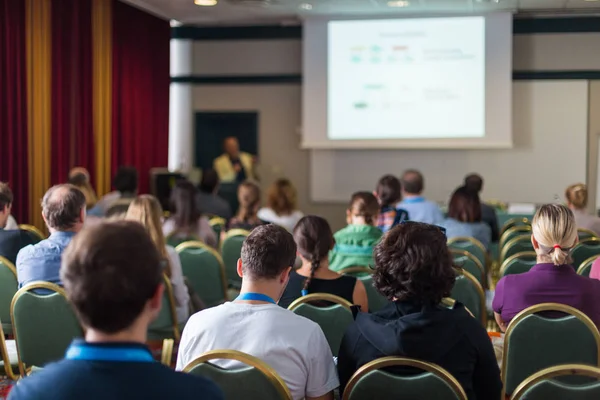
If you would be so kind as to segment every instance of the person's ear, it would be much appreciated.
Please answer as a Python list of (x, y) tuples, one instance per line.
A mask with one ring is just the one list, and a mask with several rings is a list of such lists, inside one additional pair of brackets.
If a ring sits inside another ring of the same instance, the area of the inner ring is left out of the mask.
[(240, 257), (237, 262), (237, 273), (240, 278), (243, 278), (243, 270), (242, 261)]
[(351, 224), (352, 220), (352, 215), (351, 210), (347, 209), (346, 212), (346, 220), (347, 224)]
[(533, 235), (532, 233), (531, 237), (531, 241), (533, 246), (535, 250), (539, 249), (539, 244)]
[(285, 269), (280, 276), (280, 283), (285, 284), (283, 283), (287, 284), (287, 282), (289, 279), (290, 274), (292, 269), (292, 267), (290, 266)]
[(160, 310), (162, 303), (162, 299), (164, 292), (165, 289), (164, 284), (160, 283), (157, 287), (153, 295), (149, 301), (149, 304), (152, 311), (156, 311), (157, 315)]
[(87, 213), (86, 207), (82, 207), (82, 209), (80, 211), (80, 216), (79, 214), (80, 220), (83, 224), (84, 223)]

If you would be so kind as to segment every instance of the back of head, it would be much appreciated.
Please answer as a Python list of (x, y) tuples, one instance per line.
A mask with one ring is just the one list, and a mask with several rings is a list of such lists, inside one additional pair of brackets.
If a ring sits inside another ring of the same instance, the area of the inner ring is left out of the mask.
[(363, 217), (366, 223), (370, 225), (375, 225), (377, 216), (379, 213), (379, 204), (376, 197), (372, 193), (364, 191), (353, 193), (348, 210), (351, 216), (358, 217)]
[(120, 332), (131, 326), (141, 314), (148, 300), (152, 298), (162, 281), (160, 257), (146, 231), (140, 224), (128, 221), (103, 222), (87, 227), (75, 236), (63, 254), (60, 274), (69, 299), (73, 305), (83, 325), (108, 334)]
[(52, 187), (46, 192), (42, 200), (42, 213), (49, 228), (59, 231), (65, 231), (71, 229), (78, 223), (82, 223), (81, 215), (86, 206), (86, 199), (83, 193), (77, 188), (70, 184), (61, 184)]
[(578, 183), (580, 184), (575, 184), (568, 187), (565, 192), (565, 196), (567, 200), (567, 202), (577, 209), (583, 209), (587, 206), (588, 198), (588, 194), (586, 185), (582, 183)]
[(414, 195), (418, 195), (422, 193), (424, 189), (424, 178), (420, 171), (416, 170), (408, 170), (403, 173), (401, 180), (401, 184), (403, 189), (406, 194)]
[(478, 193), (483, 189), (483, 178), (479, 175), (474, 173), (466, 176), (464, 182), (464, 186), (469, 190)]
[(133, 194), (137, 193), (138, 185), (138, 173), (136, 167), (121, 166), (118, 170), (114, 178), (113, 183), (116, 190), (122, 193)]
[(287, 179), (282, 178), (275, 181), (268, 190), (267, 206), (273, 210), (278, 215), (290, 215), (297, 207), (297, 195), (296, 190), (290, 181)]
[(381, 206), (393, 206), (401, 200), (401, 184), (399, 179), (392, 175), (384, 175), (379, 181), (377, 185), (376, 192), (378, 198)]
[(241, 256), (244, 279), (248, 279), (252, 281), (269, 280), (275, 279), (284, 271), (295, 264), (296, 246), (293, 237), (286, 229), (274, 224), (257, 226), (246, 239), (243, 244), (241, 252)]
[(545, 204), (536, 213), (532, 221), (532, 231), (534, 239), (537, 241), (539, 247), (536, 251), (540, 262), (551, 262), (555, 265), (562, 265), (571, 262), (570, 251), (578, 241), (577, 227), (575, 221), (572, 211), (566, 206), (559, 204)]
[(436, 305), (445, 297), (449, 296), (455, 281), (455, 273), (452, 256), (447, 246), (445, 234), (435, 225), (412, 222), (408, 222), (395, 227), (386, 234), (374, 249), (375, 269), (373, 277), (375, 288), (389, 300), (408, 300), (427, 305)]
[(180, 180), (175, 185), (171, 193), (170, 199), (172, 215), (173, 220), (178, 228), (185, 228), (193, 226), (196, 226), (201, 215), (197, 207), (196, 196), (196, 188), (192, 183), (186, 180)]
[(213, 169), (208, 169), (203, 171), (201, 180), (199, 188), (201, 192), (208, 193), (213, 193), (219, 184), (219, 178), (217, 172)]
[(9, 206), (12, 204), (13, 200), (13, 194), (8, 184), (3, 182), (0, 182), (0, 212), (4, 211), (5, 207)]
[(245, 181), (239, 185), (237, 194), (239, 203), (238, 218), (245, 221), (256, 216), (260, 202), (260, 188), (254, 183), (250, 181)]
[(70, 174), (68, 182), (76, 187), (82, 191), (86, 199), (86, 207), (91, 208), (95, 205), (97, 201), (97, 197), (95, 191), (92, 186), (89, 180), (89, 176), (82, 172), (75, 172)]
[(449, 217), (462, 222), (480, 222), (482, 217), (481, 206), (480, 200), (477, 192), (469, 189), (465, 185), (455, 190), (451, 197), (448, 209), (448, 215)]
[(331, 228), (325, 219), (314, 215), (309, 215), (300, 219), (294, 229), (293, 234), (294, 239), (297, 246), (298, 253), (306, 260), (311, 261), (311, 274), (309, 278), (305, 280), (303, 290), (307, 289), (312, 279), (322, 260), (327, 259), (330, 250), (332, 249), (335, 242)]

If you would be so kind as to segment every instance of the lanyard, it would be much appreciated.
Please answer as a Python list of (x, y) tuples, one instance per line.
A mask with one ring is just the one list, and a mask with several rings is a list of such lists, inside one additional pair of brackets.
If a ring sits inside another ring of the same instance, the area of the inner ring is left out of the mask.
[(415, 197), (413, 198), (407, 198), (402, 200), (403, 203), (408, 204), (412, 204), (425, 202), (425, 198), (421, 197)]
[(277, 302), (270, 297), (266, 295), (259, 293), (247, 292), (249, 293), (243, 293), (238, 296), (235, 300), (236, 301), (259, 301), (268, 302), (274, 304)]
[(116, 348), (108, 348), (85, 345), (74, 343), (67, 350), (65, 358), (71, 360), (100, 361), (142, 362), (153, 362), (155, 361), (149, 351), (143, 348), (134, 348), (130, 347)]

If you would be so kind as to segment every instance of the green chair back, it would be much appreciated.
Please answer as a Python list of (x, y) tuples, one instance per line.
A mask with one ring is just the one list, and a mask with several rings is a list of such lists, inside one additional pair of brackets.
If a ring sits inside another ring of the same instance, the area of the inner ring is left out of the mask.
[(483, 265), (478, 259), (469, 252), (455, 249), (451, 249), (451, 251), (455, 265), (460, 268), (465, 270), (475, 277), (479, 283), (483, 286), (485, 285), (485, 273)]
[(220, 247), (221, 233), (225, 231), (225, 229), (227, 222), (225, 219), (217, 216), (212, 216), (209, 221), (210, 225), (215, 233), (217, 240), (217, 247)]
[(482, 286), (473, 275), (463, 269), (458, 274), (450, 296), (455, 300), (463, 304), (477, 319), (481, 321), (483, 326), (487, 327), (487, 314), (485, 293)]
[(189, 283), (208, 308), (222, 303), (228, 300), (227, 291), (227, 283), (223, 261), (220, 255), (213, 249), (201, 242), (186, 242), (176, 247), (180, 258), (183, 272)]
[[(173, 339), (177, 342), (179, 342), (181, 329), (177, 316), (172, 286), (168, 277), (163, 274), (163, 282), (165, 289), (163, 294), (160, 312), (156, 319), (152, 322), (148, 328), (148, 341), (162, 341), (165, 339)], [(183, 324), (187, 321), (181, 321)]]
[[(512, 395), (518, 385), (531, 375), (545, 368), (563, 364), (582, 364), (598, 366), (600, 359), (600, 335), (595, 325), (585, 314), (569, 306), (553, 303), (544, 303), (529, 308), (521, 312), (510, 322), (505, 336), (502, 369), (504, 383), (502, 400), (505, 394)], [(550, 318), (546, 312), (560, 312), (562, 316)]]
[(10, 315), (10, 310), (11, 302), (18, 289), (18, 283), (16, 270), (14, 265), (4, 257), (0, 257), (0, 321), (2, 321), (2, 328), (5, 334), (12, 335), (12, 327)]
[(34, 245), (48, 237), (46, 235), (36, 227), (32, 225), (24, 224), (19, 224), (18, 228), (27, 232), (33, 243)]
[(167, 245), (171, 246), (175, 248), (181, 244), (187, 242), (192, 241), (196, 242), (197, 241), (201, 241), (198, 237), (194, 236), (182, 236), (170, 235), (166, 237), (166, 239)]
[(578, 237), (580, 241), (581, 241), (592, 238), (599, 238), (598, 234), (591, 230), (583, 228), (578, 228)]
[(515, 226), (505, 231), (500, 238), (499, 243), (499, 248), (501, 251), (503, 247), (514, 238), (525, 235), (531, 235), (532, 229), (530, 225), (518, 225), (520, 226)]
[[(207, 378), (219, 386), (223, 393), (225, 400), (249, 399), (274, 400), (292, 400), (289, 390), (282, 379), (270, 366), (258, 359), (247, 354), (232, 350), (214, 350), (202, 355), (185, 367), (183, 371), (195, 375)], [(219, 359), (235, 360), (247, 365), (243, 368), (225, 369), (210, 362)]]
[(377, 312), (384, 308), (389, 302), (382, 294), (378, 292), (373, 283), (372, 275), (366, 275), (366, 276), (358, 278), (362, 281), (365, 287), (367, 294), (369, 308), (369, 312), (372, 313)]
[(502, 264), (500, 268), (500, 276), (502, 277), (507, 275), (516, 274), (520, 274), (529, 271), (536, 263), (537, 258), (537, 254), (533, 251), (527, 251), (518, 253), (506, 259)]
[[(317, 323), (323, 331), (334, 356), (337, 356), (343, 336), (347, 328), (354, 320), (352, 313), (350, 309), (351, 303), (337, 296), (324, 293), (314, 293), (296, 299), (288, 308), (288, 309)], [(322, 307), (315, 306), (309, 303), (322, 303), (325, 302), (335, 304)]]
[[(434, 364), (406, 358), (396, 357), (385, 357), (366, 364), (360, 368), (351, 378), (343, 393), (343, 400), (397, 399), (410, 400), (434, 399), (445, 400), (467, 400), (466, 394), (458, 381), (449, 373), (440, 367)], [(421, 371), (416, 374), (403, 375), (393, 374), (381, 369), (397, 368)]]
[(242, 245), (249, 233), (248, 231), (237, 229), (235, 229), (228, 232), (221, 246), (221, 252), (225, 268), (228, 284), (238, 289), (241, 287), (241, 278), (237, 273), (237, 262), (241, 254)]
[[(83, 337), (83, 331), (70, 304), (67, 299), (63, 289), (56, 285), (46, 282), (33, 282), (18, 290), (11, 303), (11, 314), (14, 334), (17, 346), (19, 361), (19, 369), (22, 376), (26, 375), (26, 369), (33, 366), (42, 367), (50, 362), (62, 359), (73, 338)], [(36, 288), (52, 292), (50, 294), (40, 295), (33, 292)]]
[(448, 246), (452, 249), (466, 251), (473, 255), (480, 262), (484, 269), (485, 272), (488, 264), (488, 256), (487, 251), (480, 241), (473, 238), (467, 237), (458, 237), (448, 240)]
[[(573, 364), (556, 366), (545, 369), (536, 373), (527, 379), (516, 389), (512, 399), (515, 400), (545, 400), (554, 399), (587, 400), (596, 399), (600, 398), (600, 369), (596, 367)], [(572, 377), (585, 377), (580, 381), (573, 381)]]
[(531, 242), (531, 236), (532, 235), (528, 234), (515, 237), (505, 244), (500, 253), (500, 261), (503, 262), (513, 256), (519, 253), (526, 252), (533, 252), (534, 250), (533, 246)]
[(571, 253), (571, 256), (573, 260), (573, 265), (576, 269), (585, 261), (592, 257), (596, 256), (600, 256), (600, 239), (596, 238), (591, 238), (582, 241), (574, 247)]
[(598, 257), (599, 256), (592, 256), (579, 265), (577, 271), (578, 274), (584, 276), (589, 277), (590, 275), (592, 266), (594, 262)]

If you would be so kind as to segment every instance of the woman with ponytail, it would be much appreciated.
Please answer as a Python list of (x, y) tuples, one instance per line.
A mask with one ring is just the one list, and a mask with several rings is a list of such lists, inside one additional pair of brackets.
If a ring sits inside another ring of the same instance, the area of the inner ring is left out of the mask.
[(368, 312), (368, 303), (366, 291), (363, 283), (354, 277), (341, 275), (329, 269), (328, 254), (335, 244), (331, 228), (326, 220), (317, 216), (306, 216), (301, 219), (294, 229), (293, 233), (299, 255), (302, 261), (302, 266), (296, 271), (291, 272), (288, 284), (279, 302), (280, 306), (287, 308), (296, 298), (312, 293), (329, 293), (340, 297), (360, 306), (362, 311)]
[(600, 281), (578, 275), (571, 263), (570, 252), (578, 241), (577, 227), (572, 211), (564, 205), (548, 204), (541, 207), (537, 212), (532, 221), (532, 235), (531, 240), (537, 255), (537, 264), (528, 272), (522, 274), (505, 276), (497, 283), (493, 304), (496, 320), (503, 331), (507, 328), (508, 324), (518, 313), (531, 306), (548, 302), (564, 304), (580, 310), (593, 320), (596, 325), (600, 327)]

